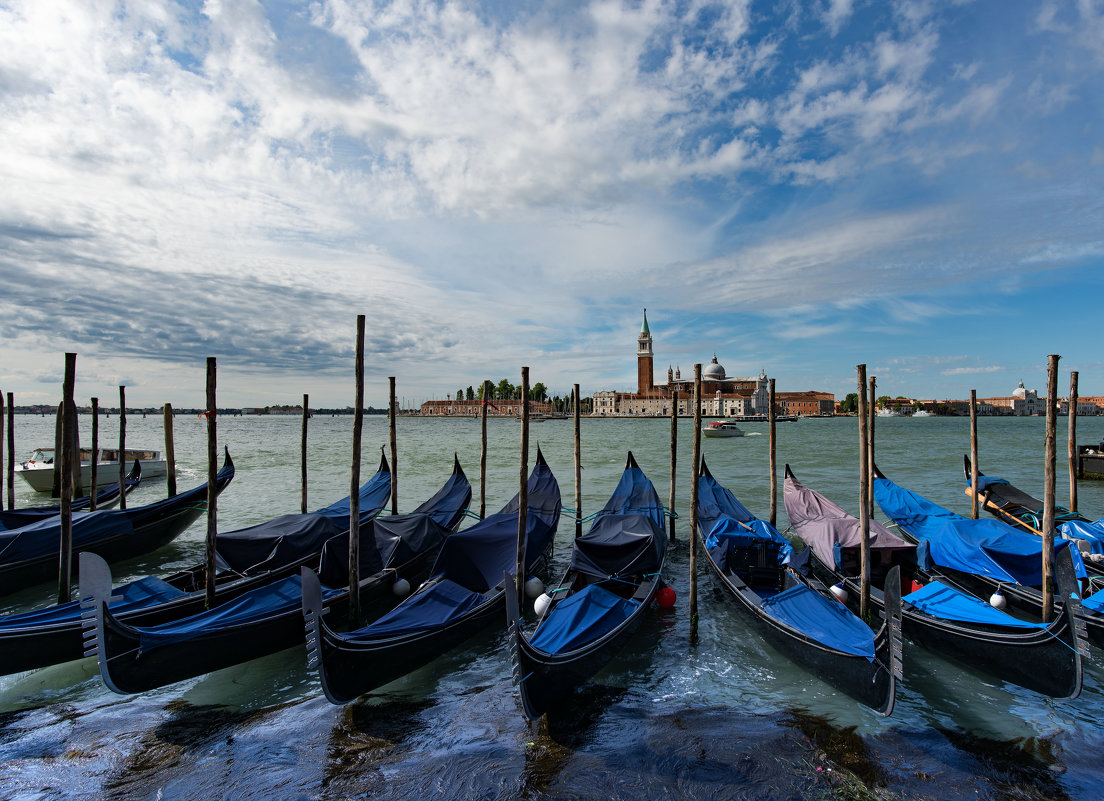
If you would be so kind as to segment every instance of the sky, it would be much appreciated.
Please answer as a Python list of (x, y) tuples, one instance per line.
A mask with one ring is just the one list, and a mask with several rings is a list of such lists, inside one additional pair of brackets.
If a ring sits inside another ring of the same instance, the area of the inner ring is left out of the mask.
[(0, 0), (0, 388), (24, 405), (58, 400), (66, 351), (77, 352), (77, 396), (116, 400), (122, 383), (130, 405), (203, 406), (206, 357), (217, 358), (220, 406), (297, 404), (352, 406), (356, 315), (366, 315), (366, 404), (386, 405), (388, 375), (409, 406), (490, 379), (520, 383), (522, 364), (554, 393), (636, 388), (636, 338), (647, 307), (658, 378), (717, 356), (730, 375), (770, 374), (780, 390), (855, 391), (856, 364), (865, 363), (884, 394), (929, 398), (1009, 395), (1019, 381), (1045, 391), (1047, 354), (1061, 354), (1061, 394), (1077, 369), (1081, 395), (1104, 395), (1100, 311), (1104, 303), (1104, 0), (715, 2), (336, 0), (210, 0), (206, 1)]

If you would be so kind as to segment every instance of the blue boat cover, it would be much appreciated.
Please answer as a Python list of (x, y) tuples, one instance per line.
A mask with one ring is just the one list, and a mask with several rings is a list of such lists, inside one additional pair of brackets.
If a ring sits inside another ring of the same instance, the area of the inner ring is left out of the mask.
[[(0, 531), (0, 562), (9, 563), (57, 555), (60, 541), (60, 516), (48, 518), (10, 531)], [(80, 512), (72, 514), (72, 544), (74, 553), (85, 550), (99, 542), (118, 536), (131, 533), (133, 528), (128, 510), (98, 510), (93, 512)]]
[[(987, 475), (980, 475), (978, 482), (979, 492), (984, 492), (990, 487), (994, 485), (1008, 485), (1011, 483), (1003, 478)], [(971, 484), (971, 476), (967, 473), (966, 478), (967, 487)]]
[(698, 520), (702, 531), (712, 531), (720, 518), (725, 517), (744, 523), (749, 523), (757, 518), (742, 505), (732, 492), (718, 483), (712, 475), (704, 472), (699, 476), (698, 489)]
[[(861, 548), (861, 522), (833, 502), (805, 486), (790, 474), (784, 479), (784, 501), (789, 519), (798, 535), (813, 551), (821, 562), (839, 572), (843, 570), (843, 550)], [(873, 551), (908, 552), (904, 558), (909, 559), (915, 551), (915, 547), (876, 521), (869, 520), (870, 547)], [(900, 560), (902, 554), (894, 554), (894, 561)]]
[[(109, 606), (115, 615), (151, 606), (168, 601), (186, 594), (183, 590), (178, 589), (159, 578), (149, 576), (114, 588), (111, 595)], [(0, 629), (12, 629), (30, 626), (71, 623), (79, 620), (81, 615), (80, 600), (36, 610), (4, 616), (0, 621)]]
[(1072, 540), (1083, 540), (1089, 545), (1091, 554), (1104, 554), (1104, 520), (1098, 520), (1094, 522), (1071, 520), (1057, 526), (1058, 530), (1064, 538)]
[(405, 602), (370, 624), (349, 635), (347, 639), (354, 641), (361, 639), (369, 640), (430, 630), (444, 626), (485, 602), (486, 598), (482, 593), (472, 591), (451, 581), (444, 579), (433, 584), (427, 589), (412, 596)]
[[(155, 648), (182, 642), (209, 634), (217, 633), (236, 626), (246, 625), (272, 616), (300, 610), (302, 602), (301, 579), (297, 574), (249, 592), (212, 610), (205, 611), (189, 617), (155, 626), (134, 628), (139, 638), (139, 651), (146, 652)], [(341, 590), (323, 588), (323, 599), (340, 594)]]
[(777, 564), (783, 565), (788, 564), (793, 553), (792, 545), (768, 522), (753, 518), (747, 522), (740, 522), (733, 518), (725, 516), (718, 518), (705, 539), (705, 544), (712, 557), (716, 551), (715, 560), (719, 566), (724, 567), (726, 562), (717, 560), (726, 558), (729, 550), (733, 548), (750, 547), (763, 543), (771, 543), (778, 546), (779, 559)]
[[(1041, 585), (1042, 538), (1021, 532), (996, 519), (971, 520), (956, 514), (884, 478), (874, 480), (874, 496), (885, 513), (918, 540), (927, 540), (931, 560), (937, 565), (1002, 581), (1030, 586)], [(1077, 548), (1071, 548), (1076, 575), (1081, 579), (1087, 575)], [(1054, 540), (1055, 553), (1070, 546), (1070, 540)]]
[[(312, 514), (289, 514), (249, 527), (216, 535), (216, 550), (220, 567), (245, 575), (254, 575), (302, 563), (306, 559), (320, 553), (326, 541), (349, 530), (350, 505), (347, 497)], [(379, 512), (390, 497), (391, 485), (391, 474), (389, 470), (379, 470), (360, 490), (360, 520), (362, 526)], [(378, 566), (370, 572), (378, 572)]]
[(1023, 628), (1046, 628), (1045, 624), (1021, 620), (995, 608), (981, 599), (966, 594), (956, 589), (936, 581), (933, 581), (923, 587), (903, 597), (903, 601), (932, 616), (944, 620), (987, 625)]
[(667, 540), (663, 527), (651, 515), (634, 513), (630, 514), (610, 514), (596, 518), (589, 531), (574, 541), (569, 569), (599, 578), (653, 573), (662, 567)]
[[(360, 529), (359, 576), (367, 577), (387, 568), (398, 568), (424, 554), (438, 550), (450, 531), (426, 515), (413, 513), (408, 515), (378, 517), (365, 523)], [(349, 532), (345, 531), (329, 539), (323, 547), (318, 572), (322, 583), (340, 587), (348, 581)]]
[(1104, 589), (1103, 589), (1082, 600), (1082, 605), (1097, 612), (1104, 613)]
[(657, 525), (662, 528), (664, 509), (652, 483), (639, 467), (632, 466), (624, 470), (616, 487), (605, 505), (597, 514), (595, 524), (604, 516), (610, 514), (625, 514), (634, 513), (649, 516)]
[(873, 661), (875, 656), (874, 631), (836, 600), (829, 600), (804, 584), (798, 584), (763, 601), (763, 611), (808, 637), (828, 647)]
[(621, 598), (597, 584), (591, 584), (554, 606), (541, 622), (530, 641), (530, 645), (549, 654), (567, 653), (578, 649), (605, 636), (626, 621), (640, 606), (638, 601)]

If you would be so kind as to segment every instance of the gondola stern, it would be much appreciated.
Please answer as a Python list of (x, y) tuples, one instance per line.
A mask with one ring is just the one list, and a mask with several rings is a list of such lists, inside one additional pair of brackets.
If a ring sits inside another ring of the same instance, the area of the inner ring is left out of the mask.
[(638, 464), (636, 461), (632, 451), (628, 451), (626, 463), (624, 470), (636, 469), (640, 469)]

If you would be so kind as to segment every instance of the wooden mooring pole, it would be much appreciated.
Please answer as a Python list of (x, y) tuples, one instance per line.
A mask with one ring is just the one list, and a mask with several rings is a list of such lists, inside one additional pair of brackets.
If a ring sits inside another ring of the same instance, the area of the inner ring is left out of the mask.
[(486, 379), (483, 383), (481, 395), (482, 400), (480, 416), (481, 420), (481, 445), (479, 471), (480, 494), (479, 499), (479, 518), (484, 520), (486, 513), (486, 487), (487, 465), (487, 417), (491, 391), (491, 383)]
[(166, 479), (167, 497), (174, 497), (177, 493), (177, 481), (175, 461), (174, 429), (173, 408), (171, 403), (164, 403), (163, 408), (163, 423), (165, 442)]
[[(5, 450), (4, 445), (5, 411), (3, 393), (0, 391), (0, 470), (3, 470), (5, 463), (4, 456)], [(0, 509), (3, 508), (4, 482), (0, 479)]]
[(668, 521), (670, 542), (674, 542), (676, 538), (676, 487), (677, 465), (678, 435), (678, 414), (679, 394), (677, 389), (673, 389), (671, 395), (670, 444), (670, 481), (669, 504), (669, 516)]
[(528, 459), (530, 414), (529, 403), (529, 367), (524, 365), (521, 369), (522, 376), (520, 465), (519, 478), (519, 511), (517, 541), (517, 555), (515, 579), (515, 591), (520, 604), (524, 596), (524, 586), (526, 579), (525, 555), (527, 544), (528, 482)]
[(777, 473), (776, 450), (775, 379), (770, 378), (769, 385), (768, 421), (769, 445), (770, 494), (769, 513), (769, 521), (772, 527), (777, 525)]
[(1054, 601), (1054, 544), (1056, 477), (1057, 382), (1059, 356), (1051, 354), (1048, 358), (1048, 378), (1045, 443), (1044, 476), (1043, 541), (1042, 554), (1042, 620), (1047, 623), (1052, 617)]
[[(65, 353), (62, 410), (62, 441), (60, 454), (55, 452), (55, 461), (61, 461), (60, 484), (60, 534), (58, 604), (68, 603), (71, 599), (72, 521), (73, 477), (72, 466), (73, 462), (75, 409), (74, 394), (76, 359), (76, 353)], [(79, 451), (77, 461), (79, 471)]]
[(397, 419), (398, 407), (396, 395), (396, 377), (392, 376), (389, 380), (389, 426), (390, 448), (391, 490), (391, 515), (398, 515), (398, 484), (397, 480), (398, 472), (397, 445)]
[(217, 524), (217, 502), (218, 492), (217, 481), (218, 463), (217, 442), (216, 357), (208, 357), (206, 361), (206, 408), (207, 436), (207, 494), (205, 556), (205, 607), (210, 610), (215, 604), (215, 595)]
[(309, 395), (304, 393), (302, 402), (303, 410), (301, 434), (300, 472), (301, 476), (301, 513), (306, 515), (308, 507), (308, 470), (307, 451), (309, 408)]
[(869, 402), (868, 406), (869, 420), (868, 455), (867, 463), (868, 477), (868, 514), (872, 519), (875, 515), (873, 491), (875, 460), (875, 425), (877, 414), (875, 399), (876, 395), (876, 376), (869, 376)]
[(701, 459), (702, 381), (702, 366), (698, 362), (695, 366), (694, 383), (694, 405), (692, 451), (693, 464), (691, 474), (690, 504), (689, 561), (689, 587), (690, 643), (695, 646), (698, 641), (697, 576), (697, 550), (696, 546), (698, 535), (697, 531), (698, 515), (697, 508)]
[(1068, 426), (1068, 463), (1070, 496), (1069, 509), (1071, 513), (1077, 513), (1077, 456), (1076, 429), (1078, 398), (1078, 371), (1071, 371), (1070, 378), (1069, 415)]
[[(360, 515), (359, 493), (361, 462), (361, 440), (363, 421), (364, 391), (364, 347), (365, 315), (357, 315), (356, 322), (355, 366), (355, 391), (350, 496), (349, 550), (348, 554), (350, 615), (354, 621), (360, 617), (359, 574)], [(393, 416), (393, 402), (389, 407), (389, 415)], [(392, 472), (392, 482), (394, 482), (394, 472)]]
[(55, 422), (55, 439), (54, 448), (53, 477), (51, 496), (55, 498), (59, 497), (61, 493), (62, 479), (61, 480), (63, 462), (61, 458), (63, 434), (64, 416), (64, 398), (57, 408)]
[(14, 478), (15, 453), (14, 438), (14, 392), (8, 392), (6, 396), (7, 400), (7, 417), (8, 421), (7, 434), (8, 451), (7, 456), (7, 466), (6, 470), (7, 476), (8, 500), (8, 510), (15, 509)]
[(868, 426), (869, 421), (867, 395), (866, 364), (857, 365), (858, 381), (860, 472), (860, 529), (861, 537), (860, 560), (860, 617), (866, 621), (868, 616), (870, 593), (870, 545), (869, 538), (870, 506), (870, 480), (869, 457)]
[[(94, 512), (97, 508), (98, 474), (99, 450), (99, 441), (98, 418), (99, 412), (98, 397), (91, 397), (91, 404), (92, 415), (91, 428), (90, 479), (90, 497), (89, 510)], [(120, 487), (120, 493), (125, 492), (125, 487)]]
[(978, 423), (976, 389), (971, 389), (970, 394), (970, 436), (971, 458), (971, 486), (972, 490), (971, 509), (971, 518), (975, 520), (979, 518), (979, 493), (977, 488), (979, 479), (978, 450)]
[[(121, 487), (125, 486), (125, 472), (124, 454), (126, 443), (126, 416), (125, 385), (119, 385), (119, 434), (118, 457), (118, 480)], [(127, 509), (127, 503), (126, 494), (121, 492), (119, 498), (119, 509)]]
[(580, 401), (580, 386), (577, 382), (573, 387), (574, 462), (574, 494), (575, 516), (575, 537), (580, 537), (582, 533), (582, 495), (581, 430)]

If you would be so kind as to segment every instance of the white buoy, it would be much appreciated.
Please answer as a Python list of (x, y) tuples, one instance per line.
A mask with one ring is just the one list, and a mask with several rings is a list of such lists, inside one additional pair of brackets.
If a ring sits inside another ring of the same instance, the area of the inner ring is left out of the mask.
[(834, 597), (835, 597), (842, 603), (846, 603), (848, 597), (848, 593), (843, 583), (842, 582), (831, 586), (830, 590)]
[(399, 578), (392, 584), (392, 591), (394, 595), (400, 598), (406, 597), (410, 592), (411, 587), (409, 581), (403, 578)]
[(544, 591), (544, 585), (540, 578), (536, 577), (531, 577), (526, 581), (524, 587), (527, 598), (534, 599), (541, 595)]
[(992, 607), (999, 610), (1005, 609), (1007, 605), (1006, 599), (999, 588), (990, 597), (989, 602)]
[(538, 617), (543, 617), (549, 606), (552, 599), (548, 594), (542, 593), (536, 599), (534, 603), (534, 611)]
[(1096, 553), (1091, 553), (1088, 557), (1091, 561), (1097, 563), (1104, 562), (1104, 554)]

